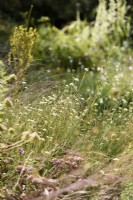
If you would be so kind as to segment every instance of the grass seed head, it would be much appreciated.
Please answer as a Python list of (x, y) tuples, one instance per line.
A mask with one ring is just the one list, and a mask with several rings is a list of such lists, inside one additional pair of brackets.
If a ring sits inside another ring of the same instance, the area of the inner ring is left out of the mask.
[(22, 139), (23, 141), (29, 139), (30, 137), (30, 133), (31, 135), (30, 131), (24, 131), (22, 134)]
[(111, 92), (113, 96), (117, 96), (120, 92), (119, 88), (112, 88)]
[(17, 82), (17, 78), (15, 74), (11, 74), (8, 78), (7, 81), (10, 85), (11, 84), (15, 82), (16, 80)]
[(30, 134), (30, 137), (31, 141), (35, 140), (44, 141), (44, 139), (39, 136), (37, 132), (34, 132)]
[(13, 128), (9, 128), (8, 132), (11, 134), (15, 133), (14, 129)]
[(13, 103), (8, 96), (4, 101), (4, 105), (7, 107), (13, 107)]

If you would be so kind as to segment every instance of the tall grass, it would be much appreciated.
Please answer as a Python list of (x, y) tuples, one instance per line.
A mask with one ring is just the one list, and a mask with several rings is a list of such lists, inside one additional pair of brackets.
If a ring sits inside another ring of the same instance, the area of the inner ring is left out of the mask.
[[(25, 194), (28, 194), (34, 185), (35, 184), (31, 181), (30, 186), (26, 180), (30, 179), (29, 174), (35, 178), (37, 176), (60, 179), (63, 175), (71, 172), (87, 164), (87, 170), (86, 175), (95, 173), (99, 170), (102, 174), (106, 165), (112, 162), (121, 162), (121, 154), (127, 151), (127, 157), (133, 144), (132, 137), (132, 120), (133, 104), (132, 99), (133, 95), (132, 86), (132, 75), (129, 68), (116, 70), (115, 74), (105, 72), (98, 76), (98, 79), (94, 89), (89, 79), (96, 75), (87, 71), (86, 68), (82, 78), (73, 75), (72, 81), (57, 88), (56, 91), (52, 90), (46, 96), (45, 92), (42, 96), (39, 93), (39, 88), (37, 89), (39, 98), (31, 98), (34, 96), (34, 92), (30, 94), (30, 87), (26, 89), (26, 91), (14, 99), (13, 103), (13, 107), (7, 108), (4, 121), (6, 124), (9, 131), (5, 130), (1, 135), (2, 170), (1, 171), (2, 175), (1, 184), (7, 185), (11, 183), (12, 192), (18, 191), (18, 195), (22, 195), (22, 190), (23, 184), (26, 185)], [(22, 171), (27, 167), (28, 167), (29, 172)], [(118, 164), (118, 172), (120, 173), (121, 169)], [(75, 154), (80, 161), (75, 160)], [(125, 81), (127, 75), (129, 82)], [(117, 166), (113, 169), (114, 173)], [(5, 158), (7, 159), (7, 163), (5, 163)], [(112, 62), (109, 66), (113, 66)], [(16, 171), (20, 170), (20, 174)], [(104, 80), (102, 80), (104, 75)]]
[(6, 89), (6, 80), (5, 73), (6, 75), (5, 71), (4, 64), (0, 59), (0, 122), (2, 122), (3, 110), (3, 104), (4, 96)]
[[(0, 174), (1, 178), (0, 185), (0, 198), (3, 199), (39, 199), (85, 199), (98, 200), (109, 199), (128, 198), (132, 197), (132, 182), (133, 174), (132, 170), (133, 164), (132, 160), (133, 134), (133, 77), (132, 54), (128, 39), (130, 26), (125, 14), (126, 10), (125, 2), (111, 0), (107, 10), (106, 1), (101, 0), (98, 9), (95, 24), (90, 28), (86, 22), (77, 21), (59, 31), (53, 27), (48, 26), (44, 34), (44, 38), (39, 41), (41, 45), (37, 48), (42, 48), (45, 43), (45, 56), (53, 56), (50, 64), (59, 67), (66, 65), (69, 68), (76, 68), (80, 66), (80, 70), (72, 73), (68, 70), (63, 80), (49, 77), (44, 81), (45, 74), (42, 69), (33, 73), (26, 70), (31, 62), (32, 54), (31, 55), (32, 44), (26, 43), (27, 38), (31, 37), (31, 33), (20, 27), (20, 37), (17, 29), (17, 39), (14, 32), (12, 39), (11, 52), (14, 60), (21, 53), (20, 60), (15, 61), (15, 66), (9, 66), (16, 72), (5, 79), (5, 70), (2, 61), (0, 67), (0, 110), (5, 109), (1, 116), (2, 122), (0, 125), (0, 161), (1, 159)], [(25, 51), (19, 50), (18, 42), (23, 35), (23, 47), (29, 46), (29, 56), (25, 57)], [(8, 92), (5, 94), (5, 87), (8, 87)], [(30, 77), (35, 76), (30, 83)], [(49, 40), (45, 39), (48, 33)], [(54, 35), (57, 41), (52, 40)], [(93, 64), (89, 69), (89, 63)], [(26, 78), (30, 76), (28, 82)], [(23, 76), (25, 81), (21, 81)]]

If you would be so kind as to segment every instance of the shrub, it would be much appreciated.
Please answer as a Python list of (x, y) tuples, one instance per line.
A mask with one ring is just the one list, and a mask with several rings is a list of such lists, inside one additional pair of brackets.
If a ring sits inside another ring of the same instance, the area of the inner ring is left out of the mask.
[[(121, 1), (123, 0), (117, 1), (111, 0), (109, 3), (109, 7), (107, 10), (107, 2), (104, 0), (100, 0), (99, 7), (98, 5), (96, 20), (92, 29), (91, 36), (91, 46), (93, 50), (98, 57), (99, 60), (103, 55), (105, 59), (107, 57), (112, 57), (116, 58), (121, 56), (122, 52), (127, 50), (131, 28), (130, 30), (130, 17), (129, 19), (126, 15), (127, 8), (126, 10), (126, 1)], [(93, 57), (93, 52), (92, 55)]]
[(46, 58), (51, 65), (58, 66), (66, 68), (82, 68), (87, 67), (94, 70), (97, 63), (109, 57), (114, 57), (114, 59), (122, 57), (124, 51), (126, 52), (128, 45), (128, 39), (130, 35), (130, 19), (126, 15), (126, 1), (121, 1), (123, 0), (117, 1), (111, 0), (108, 6), (106, 0), (100, 0), (97, 12), (96, 20), (93, 25), (89, 24), (85, 21), (81, 21), (77, 16), (77, 21), (73, 22), (66, 26), (62, 30), (58, 30), (58, 29), (50, 25), (42, 25), (39, 29), (40, 39), (39, 37), (37, 48), (37, 57), (41, 56), (42, 60), (45, 62)]
[(37, 37), (37, 33), (36, 29), (30, 28), (29, 29), (29, 30), (23, 26), (20, 26), (16, 27), (13, 33), (13, 34), (10, 39), (10, 52), (8, 56), (8, 63), (10, 67), (10, 71), (15, 73), (19, 79), (20, 78), (23, 77), (24, 73), (30, 65), (33, 60), (32, 52), (35, 41)]

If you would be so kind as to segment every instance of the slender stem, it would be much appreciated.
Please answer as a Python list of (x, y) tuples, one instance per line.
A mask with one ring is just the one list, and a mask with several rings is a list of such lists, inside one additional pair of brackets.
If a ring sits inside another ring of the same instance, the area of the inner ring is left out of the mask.
[(14, 187), (13, 188), (14, 192), (16, 189), (16, 188), (19, 184), (20, 179), (22, 176), (24, 172), (24, 170), (29, 160), (31, 155), (33, 152), (31, 151), (28, 156), (27, 159), (26, 159), (21, 171), (18, 179)]
[(27, 19), (26, 27), (27, 25), (27, 32), (29, 29), (30, 24), (31, 14), (33, 9), (33, 5), (31, 5), (30, 8)]

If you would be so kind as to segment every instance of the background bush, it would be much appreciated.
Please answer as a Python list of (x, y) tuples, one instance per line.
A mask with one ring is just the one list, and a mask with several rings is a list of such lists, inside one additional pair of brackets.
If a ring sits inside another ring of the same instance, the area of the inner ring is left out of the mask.
[[(31, 0), (27, 1), (15, 0), (6, 0), (4, 1), (0, 1), (0, 12), (7, 13), (13, 18), (17, 21), (21, 20), (22, 18), (22, 12), (25, 12), (29, 10), (31, 4), (35, 5), (34, 6), (34, 9), (32, 14), (34, 18), (39, 18), (42, 16), (48, 16), (51, 20), (53, 24), (58, 26), (59, 27), (60, 27), (68, 22), (75, 19), (76, 7), (76, 3), (80, 3), (81, 19), (85, 18), (85, 17), (90, 20), (94, 20), (95, 14), (95, 8), (96, 8), (98, 4), (98, 0), (67, 0), (69, 1), (61, 0), (55, 0), (57, 1), (49, 0)], [(128, 5), (132, 6), (133, 4), (132, 0), (131, 0), (126, 1)], [(132, 8), (131, 7), (128, 13), (132, 16), (133, 16)]]
[(52, 25), (44, 19), (45, 23), (44, 23), (39, 27), (39, 31), (40, 37), (36, 49), (38, 58), (43, 58), (41, 59), (45, 62), (47, 59), (49, 63), (56, 68), (58, 66), (67, 69), (75, 69), (79, 68), (82, 69), (86, 67), (92, 70), (96, 70), (96, 66), (98, 62), (101, 62), (105, 59), (112, 58), (117, 59), (121, 59), (124, 52), (126, 52), (130, 44), (129, 40), (131, 32), (130, 22), (130, 18), (126, 16), (127, 12), (126, 2), (121, 0), (116, 2), (111, 0), (109, 4), (104, 0), (100, 0), (95, 21), (94, 24), (89, 24), (86, 20), (82, 21), (79, 16), (81, 14), (77, 11), (77, 20), (72, 22), (61, 30)]

